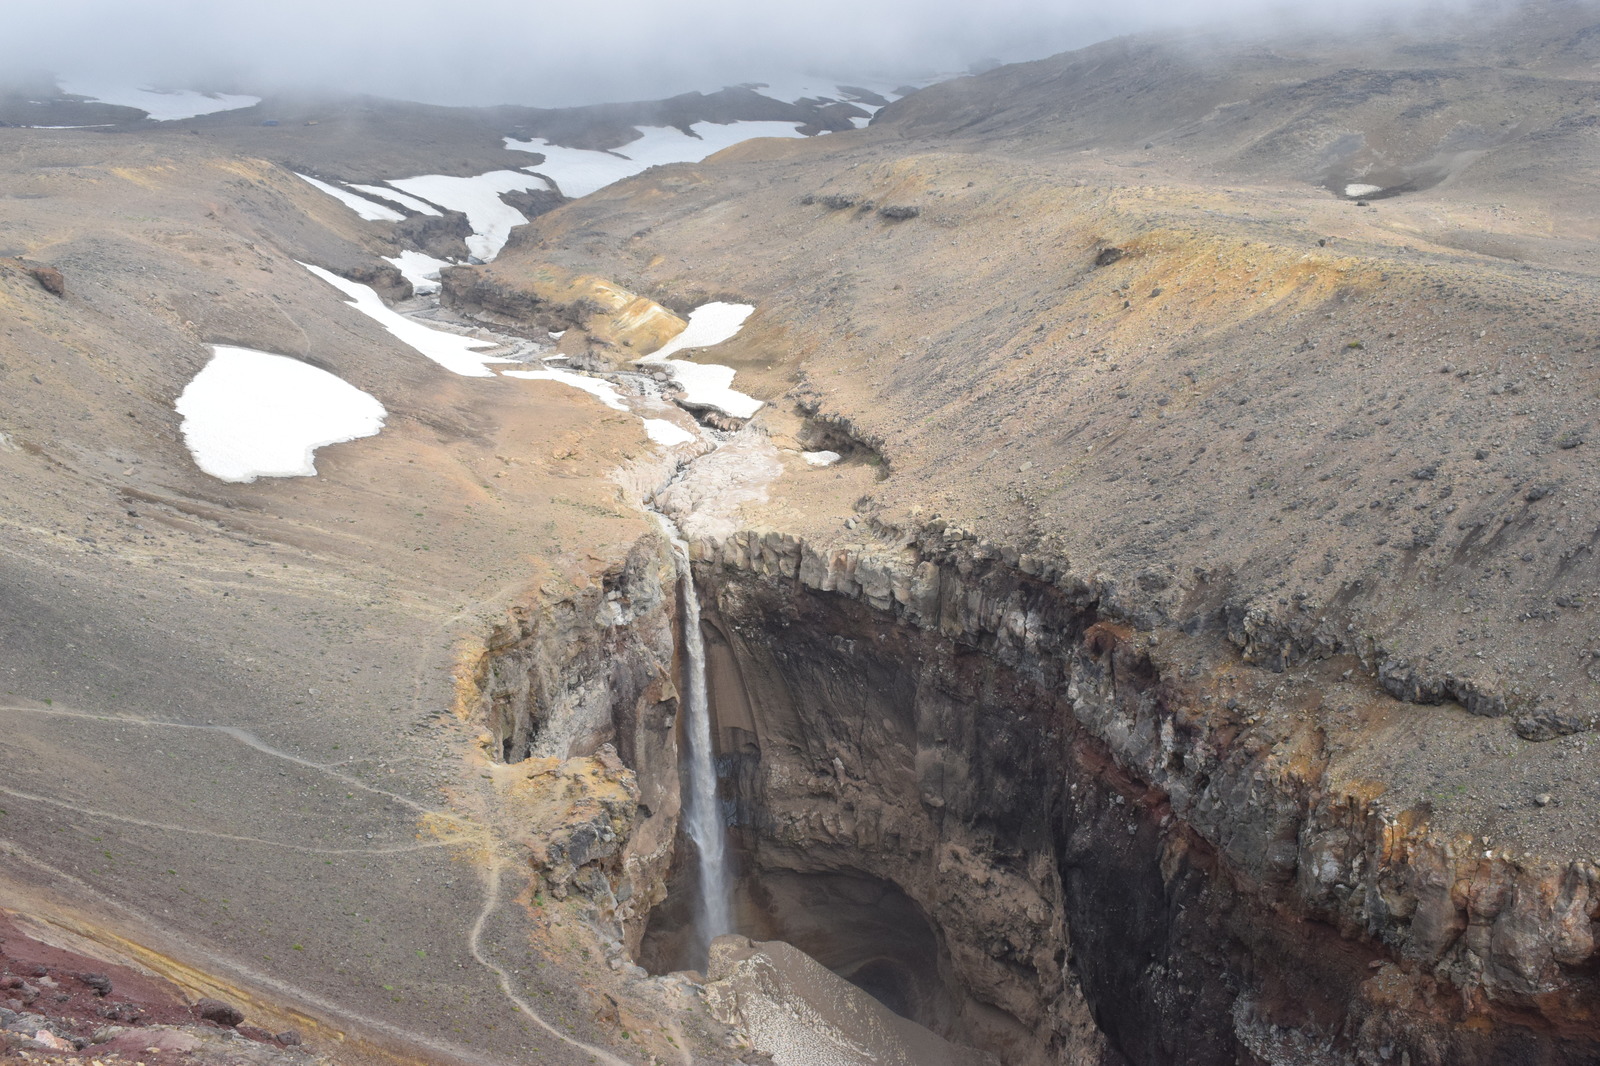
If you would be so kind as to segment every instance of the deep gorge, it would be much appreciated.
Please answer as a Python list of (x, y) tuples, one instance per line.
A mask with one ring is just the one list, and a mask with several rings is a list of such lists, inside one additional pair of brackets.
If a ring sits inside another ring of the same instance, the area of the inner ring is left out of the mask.
[[(1302, 1061), (1451, 1063), (1582, 1062), (1596, 1049), (1562, 1037), (1593, 977), (1570, 946), (1519, 933), (1563, 906), (1587, 927), (1587, 882), (1579, 875), (1479, 862), (1431, 839), (1418, 811), (1396, 817), (1357, 790), (1329, 787), (1329, 754), (1317, 745), (1318, 690), (1333, 682), (1245, 665), (1217, 610), (1168, 633), (1152, 633), (1104, 612), (1095, 586), (1035, 558), (1017, 559), (939, 530), (914, 547), (817, 549), (793, 536), (746, 531), (695, 545), (723, 809), (737, 861), (736, 927), (757, 939), (787, 939), (917, 1022), (1011, 1062), (1208, 1063)], [(652, 536), (573, 618), (565, 680), (530, 721), (501, 693), (498, 749), (576, 755), (608, 738), (639, 777), (637, 835), (598, 863), (608, 876), (588, 882), (642, 964), (656, 972), (681, 967), (692, 878), (664, 839), (677, 808), (668, 555)], [(490, 687), (527, 669), (491, 650)], [(1498, 898), (1459, 893), (1463, 865), (1470, 883), (1498, 884)]]
[[(586, 1066), (1580, 1066), (1600, 1062), (1600, 443), (1600, 127), (1594, 119), (1600, 32), (1590, 3), (1524, 1), (1376, 28), (1342, 9), (1308, 32), (1274, 22), (1237, 35), (1141, 34), (921, 87), (750, 84), (629, 105), (448, 107), (310, 92), (167, 120), (40, 82), (0, 100), (8, 243), (0, 251), (0, 380), (15, 401), (1, 420), (0, 733), (0, 1056), (87, 1052), (136, 1010), (73, 962), (63, 999), (37, 989), (8, 932), (35, 922), (148, 962), (180, 999), (222, 998), (242, 1010), (266, 1065), (464, 1063)], [(311, 393), (274, 386), (274, 367), (338, 391), (350, 428), (310, 435)], [(190, 402), (230, 364), (255, 368), (199, 420)], [(813, 30), (867, 47), (886, 36), (810, 18)], [(306, 430), (297, 465), (263, 457)], [(168, 1039), (152, 1031), (115, 1037), (136, 1053)], [(669, 13), (691, 47), (695, 12)]]

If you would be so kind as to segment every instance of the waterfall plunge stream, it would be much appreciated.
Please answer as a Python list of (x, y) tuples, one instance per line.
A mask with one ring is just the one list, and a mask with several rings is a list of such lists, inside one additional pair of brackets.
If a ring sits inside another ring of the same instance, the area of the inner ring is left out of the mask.
[(682, 704), (686, 712), (686, 734), (689, 763), (689, 791), (686, 824), (699, 856), (700, 891), (700, 934), (706, 946), (719, 935), (732, 931), (730, 904), (731, 892), (724, 829), (719, 813), (706, 678), (705, 649), (701, 627), (699, 601), (693, 578), (688, 545), (669, 528), (668, 532), (678, 564), (683, 604), (684, 690)]

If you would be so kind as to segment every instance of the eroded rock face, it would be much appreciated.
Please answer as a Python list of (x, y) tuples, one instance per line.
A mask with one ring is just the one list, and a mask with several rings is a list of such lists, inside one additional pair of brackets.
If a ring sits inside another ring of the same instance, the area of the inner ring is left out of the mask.
[[(725, 748), (739, 761), (743, 832), (758, 867), (818, 874), (857, 870), (893, 882), (921, 905), (940, 934), (944, 965), (971, 995), (946, 1031), (1016, 1062), (1054, 1061), (1052, 1050), (1093, 1056), (1100, 1039), (1065, 964), (1069, 952), (1059, 880), (1043, 846), (1046, 828), (1036, 815), (1053, 802), (1046, 745), (1028, 739), (1033, 727), (1002, 694), (1014, 683), (995, 674), (998, 665), (979, 656), (942, 654), (907, 627), (881, 624), (867, 597), (893, 597), (871, 564), (851, 571), (864, 600), (808, 595), (791, 600), (780, 591), (806, 587), (792, 582), (744, 581), (735, 570), (708, 571), (706, 589), (717, 634), (710, 647), (715, 711)], [(965, 704), (973, 686), (997, 690), (982, 708)], [(797, 545), (778, 575), (798, 573), (801, 554)]]
[(599, 585), (537, 611), (515, 606), (491, 629), (483, 645), (465, 650), (458, 714), (480, 718), (489, 724), (498, 761), (515, 762), (533, 755), (561, 758), (594, 753), (603, 743), (614, 740), (625, 763), (635, 765), (637, 730), (669, 726), (676, 694), (672, 684), (676, 571), (664, 538), (654, 533), (638, 540), (621, 566), (607, 573)]
[(697, 545), (709, 626), (714, 711), (753, 879), (768, 871), (870, 875), (896, 884), (929, 916), (952, 980), (969, 996), (949, 1030), (1014, 1061), (1095, 1061), (1110, 1048), (1133, 1063), (1292, 1061), (1297, 1049), (1330, 1048), (1328, 1062), (1579, 1063), (1600, 1054), (1590, 1023), (1596, 871), (1589, 863), (1540, 864), (1432, 830), (1426, 808), (1388, 809), (1377, 786), (1354, 775), (1316, 715), (1319, 686), (1243, 666), (1225, 631), (1153, 642), (1117, 610), (1115, 590), (1074, 578), (1044, 560), (979, 549), (818, 548), (785, 534), (748, 531)]
[(65, 296), (65, 283), (63, 274), (56, 268), (42, 265), (30, 265), (26, 267), (35, 279), (45, 290), (53, 295), (60, 296)]
[(481, 646), (465, 650), (458, 685), (458, 714), (488, 723), (482, 742), (496, 760), (505, 763), (502, 800), (517, 809), (530, 861), (548, 890), (559, 897), (575, 890), (591, 899), (603, 920), (617, 922), (631, 950), (636, 949), (646, 915), (662, 898), (681, 806), (676, 731), (677, 693), (673, 681), (677, 608), (675, 565), (665, 538), (650, 533), (635, 544), (623, 563), (581, 594), (538, 610), (512, 609)]
[(523, 842), (545, 888), (554, 898), (563, 899), (575, 889), (599, 904), (604, 913), (616, 914), (620, 901), (632, 898), (634, 887), (626, 877), (623, 856), (638, 815), (639, 793), (634, 773), (622, 764), (613, 747), (606, 743), (596, 755), (565, 760), (533, 757), (516, 765), (517, 780), (507, 789), (506, 801), (521, 813), (527, 831)]
[(429, 255), (439, 258), (466, 260), (469, 254), (465, 240), (472, 232), (470, 224), (462, 212), (448, 211), (438, 215), (414, 215), (395, 225), (396, 236)]
[(530, 275), (501, 271), (492, 264), (456, 267), (442, 271), (442, 299), (445, 305), (513, 329), (535, 325), (544, 330), (563, 330), (576, 325), (589, 341), (589, 352), (603, 364), (623, 362), (654, 351), (686, 327), (686, 322), (652, 299), (627, 290), (600, 277), (547, 268)]

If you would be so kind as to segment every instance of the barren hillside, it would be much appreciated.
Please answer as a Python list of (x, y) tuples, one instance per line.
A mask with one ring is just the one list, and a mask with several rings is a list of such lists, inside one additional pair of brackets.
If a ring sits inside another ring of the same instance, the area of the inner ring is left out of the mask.
[[(224, 994), (268, 1033), (296, 1026), (317, 1050), (379, 1060), (759, 1062), (763, 1037), (724, 973), (690, 973), (691, 849), (678, 831), (682, 575), (649, 502), (690, 539), (704, 620), (723, 816), (736, 859), (738, 932), (792, 943), (941, 1038), (1017, 1063), (1594, 1062), (1597, 772), (1600, 315), (1599, 22), (1592, 6), (1551, 2), (1470, 21), (1315, 37), (1186, 35), (1127, 39), (914, 92), (853, 130), (856, 104), (775, 105), (746, 91), (576, 113), (303, 99), (158, 124), (59, 100), (53, 118), (118, 121), (110, 132), (0, 128), (0, 880), (1, 904), (116, 949), (195, 996)], [(747, 141), (700, 162), (656, 167), (577, 200), (511, 195), (530, 216), (491, 263), (448, 266), (439, 310), (382, 258), (418, 251), (465, 261), (470, 219), (389, 200), (399, 221), (367, 221), (291, 172), (351, 183), (540, 166), (504, 136), (625, 152), (634, 128), (711, 119), (805, 122), (827, 136)], [(174, 404), (217, 344), (283, 354), (335, 374), (384, 406), (382, 432), (317, 449), (315, 476), (224, 483), (195, 466)], [(708, 301), (755, 307), (733, 339), (674, 357), (728, 366), (763, 407), (750, 421), (689, 403), (647, 356)], [(418, 322), (479, 339), (547, 380), (451, 374), (301, 265), (367, 284)]]

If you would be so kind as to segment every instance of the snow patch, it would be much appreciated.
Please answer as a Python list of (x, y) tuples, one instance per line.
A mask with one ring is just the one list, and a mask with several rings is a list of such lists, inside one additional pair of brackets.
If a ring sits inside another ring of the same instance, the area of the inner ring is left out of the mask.
[[(794, 104), (803, 99), (812, 99), (826, 101), (846, 101), (838, 82), (829, 78), (800, 75), (778, 76), (761, 82), (749, 83), (755, 92), (770, 99)], [(881, 95), (889, 96), (889, 89), (880, 90), (870, 86), (861, 86), (879, 91)]]
[(314, 451), (320, 447), (377, 434), (382, 429), (387, 412), (375, 398), (328, 372), (286, 356), (230, 346), (213, 346), (214, 357), (193, 379), (175, 402), (185, 442), (201, 471), (224, 481), (248, 483), (260, 477), (315, 476)]
[(524, 171), (500, 170), (470, 177), (427, 175), (390, 180), (388, 184), (450, 210), (460, 211), (466, 215), (473, 232), (466, 240), (470, 254), (486, 263), (500, 253), (513, 227), (525, 224), (527, 220), (522, 213), (502, 200), (499, 194), (507, 192), (549, 188), (549, 181)]
[(690, 312), (685, 330), (674, 337), (668, 343), (645, 359), (649, 361), (658, 361), (685, 349), (708, 347), (724, 342), (737, 334), (754, 309), (752, 305), (721, 302), (712, 302), (701, 305)]
[[(840, 78), (817, 75), (796, 75), (777, 74), (770, 76), (763, 75), (761, 81), (749, 83), (756, 92), (771, 99), (794, 103), (804, 98), (846, 102), (870, 111), (875, 110), (875, 106), (854, 99), (844, 86), (867, 90), (889, 101), (899, 98), (895, 90), (908, 84), (905, 80), (889, 80), (854, 77)], [(944, 75), (926, 79), (912, 79), (909, 84), (919, 87), (952, 75)]]
[(374, 202), (347, 190), (294, 171), (296, 176), (348, 206), (364, 220), (379, 221), (402, 221), (405, 216), (389, 207)]
[(733, 417), (749, 419), (763, 406), (764, 402), (729, 387), (737, 371), (728, 366), (713, 364), (702, 364), (679, 360), (667, 360), (657, 364), (666, 368), (683, 391), (681, 402), (690, 407), (715, 409)]
[(665, 447), (670, 447), (680, 444), (692, 442), (696, 439), (695, 434), (668, 420), (663, 419), (645, 418), (643, 422), (645, 430), (650, 440)]
[(754, 309), (751, 305), (711, 302), (691, 311), (686, 328), (658, 351), (637, 361), (638, 365), (663, 367), (683, 390), (681, 402), (690, 407), (711, 408), (734, 417), (750, 419), (765, 403), (731, 388), (736, 371), (725, 365), (699, 363), (666, 358), (681, 350), (714, 346), (735, 336)]
[(801, 453), (802, 457), (807, 464), (814, 467), (827, 467), (839, 461), (842, 457), (840, 453), (824, 450), (822, 451), (810, 451)]
[(348, 280), (319, 267), (301, 263), (307, 270), (349, 296), (351, 305), (379, 323), (394, 337), (450, 371), (464, 376), (493, 377), (494, 373), (484, 364), (506, 361), (474, 354), (481, 349), (498, 347), (494, 342), (481, 340), (431, 328), (390, 309), (370, 287)]
[(350, 187), (373, 196), (391, 201), (423, 215), (440, 217), (443, 213), (432, 205), (414, 197), (387, 187), (352, 183)]
[(1377, 185), (1357, 183), (1345, 185), (1344, 196), (1352, 198), (1357, 198), (1371, 195), (1382, 191), (1383, 187)]
[(629, 410), (615, 386), (601, 379), (585, 376), (564, 369), (551, 369), (524, 371), (518, 370), (502, 371), (503, 376), (533, 380), (545, 380), (554, 381), (592, 394), (608, 407), (623, 411)]
[(406, 249), (396, 257), (382, 257), (386, 261), (397, 267), (403, 276), (412, 286), (414, 294), (419, 295), (433, 294), (440, 291), (440, 270), (452, 264), (417, 251)]
[(218, 112), (251, 107), (261, 102), (261, 97), (198, 92), (193, 90), (163, 91), (145, 87), (135, 87), (80, 78), (59, 78), (57, 83), (63, 93), (84, 97), (96, 102), (135, 108), (144, 111), (150, 119), (161, 121), (180, 120)]
[(565, 197), (578, 198), (653, 166), (682, 162), (698, 162), (720, 150), (756, 137), (803, 137), (794, 122), (774, 121), (750, 121), (725, 124), (698, 122), (690, 126), (696, 135), (692, 137), (673, 127), (640, 127), (641, 137), (609, 152), (566, 148), (541, 140), (520, 141), (505, 137), (506, 148), (545, 155), (546, 160), (535, 168), (552, 179)]

